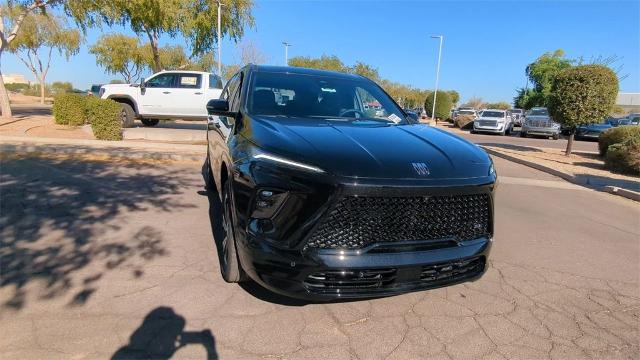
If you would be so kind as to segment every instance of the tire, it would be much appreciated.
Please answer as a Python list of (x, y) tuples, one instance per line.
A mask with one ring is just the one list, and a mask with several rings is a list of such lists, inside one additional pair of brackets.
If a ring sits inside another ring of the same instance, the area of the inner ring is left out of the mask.
[(556, 135), (553, 135), (552, 139), (555, 140), (559, 140), (559, 134), (554, 134)]
[(473, 129), (469, 132), (472, 134), (476, 134), (477, 132)]
[(203, 165), (202, 169), (202, 173), (205, 183), (205, 189), (209, 191), (215, 192), (216, 191), (216, 187), (215, 183), (211, 166), (210, 157), (208, 151), (208, 147), (207, 149), (207, 156)]
[(223, 186), (222, 184), (223, 191), (222, 195), (223, 217), (223, 222), (225, 229), (225, 236), (220, 247), (222, 251), (220, 258), (220, 268), (221, 274), (224, 280), (229, 283), (235, 283), (243, 281), (247, 278), (246, 277), (239, 263), (238, 259), (233, 226), (231, 203), (231, 181), (227, 180)]
[(144, 126), (148, 127), (152, 127), (157, 125), (159, 122), (159, 120), (157, 119), (141, 119), (141, 123), (142, 122)]
[(526, 138), (527, 136), (526, 132), (525, 132), (521, 130), (520, 133), (520, 137)]
[(122, 109), (121, 116), (122, 127), (125, 128), (130, 128), (134, 126), (135, 112), (132, 107), (128, 104), (124, 103), (120, 103), (121, 109)]

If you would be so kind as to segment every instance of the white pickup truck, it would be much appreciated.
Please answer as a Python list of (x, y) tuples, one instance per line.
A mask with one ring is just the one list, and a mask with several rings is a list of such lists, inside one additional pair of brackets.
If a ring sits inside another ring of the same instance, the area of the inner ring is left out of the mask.
[(219, 98), (222, 91), (222, 82), (219, 76), (207, 72), (187, 71), (162, 71), (142, 80), (137, 84), (115, 84), (103, 85), (100, 90), (100, 97), (104, 99), (111, 99), (121, 104), (122, 108), (122, 117), (123, 127), (133, 127), (135, 119), (140, 119), (145, 126), (154, 126), (162, 119), (207, 119), (206, 103), (210, 100)]

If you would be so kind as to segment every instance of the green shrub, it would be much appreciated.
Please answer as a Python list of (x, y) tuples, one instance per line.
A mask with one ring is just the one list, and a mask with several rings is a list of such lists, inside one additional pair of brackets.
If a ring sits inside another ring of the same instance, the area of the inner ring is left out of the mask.
[(78, 126), (83, 125), (86, 121), (86, 96), (83, 96), (75, 94), (61, 94), (56, 96), (54, 100), (53, 111), (54, 119), (57, 124), (65, 125)]
[(625, 173), (635, 175), (640, 175), (640, 138), (629, 138), (624, 142), (611, 145), (608, 149), (606, 154), (605, 163), (606, 168), (616, 172)]
[(94, 97), (88, 97), (87, 104), (87, 115), (90, 120), (91, 125), (94, 136), (100, 140), (122, 140), (122, 129), (121, 114), (122, 110), (120, 104), (112, 100), (105, 99), (101, 99)]
[(14, 83), (10, 84), (5, 84), (5, 87), (7, 91), (16, 92), (23, 92), (28, 89), (29, 89), (29, 84), (17, 83)]
[(613, 128), (607, 130), (602, 133), (599, 138), (599, 151), (601, 156), (605, 156), (607, 152), (609, 147), (614, 144), (622, 143), (626, 141), (631, 138), (640, 139), (640, 126), (626, 125), (624, 126), (620, 126)]
[[(450, 115), (450, 111), (452, 107), (452, 102), (450, 96), (447, 92), (443, 91), (437, 91), (436, 102), (435, 117), (441, 119), (447, 119)], [(424, 107), (426, 112), (429, 117), (433, 117), (431, 113), (432, 113), (433, 109), (434, 93), (432, 91), (427, 97), (425, 101)]]

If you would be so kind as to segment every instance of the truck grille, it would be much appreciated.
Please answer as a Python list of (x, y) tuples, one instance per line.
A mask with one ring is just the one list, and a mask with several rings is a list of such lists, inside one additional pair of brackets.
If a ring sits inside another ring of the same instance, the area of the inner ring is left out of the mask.
[(349, 196), (341, 198), (321, 223), (309, 239), (305, 248), (334, 249), (360, 249), (379, 242), (385, 243), (406, 241), (437, 240), (451, 238), (462, 241), (474, 239), (490, 233), (490, 198), (488, 194), (473, 194), (471, 195), (407, 197), (365, 197)]
[(476, 120), (478, 126), (492, 127), (496, 127), (497, 125), (497, 121), (493, 120)]

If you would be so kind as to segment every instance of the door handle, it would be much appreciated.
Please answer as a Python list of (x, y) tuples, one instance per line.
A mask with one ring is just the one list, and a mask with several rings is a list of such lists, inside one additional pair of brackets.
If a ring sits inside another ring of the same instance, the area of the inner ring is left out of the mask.
[(204, 93), (201, 92), (195, 92), (196, 95), (200, 95)]
[(163, 91), (163, 94), (170, 94), (170, 92), (168, 91)]

